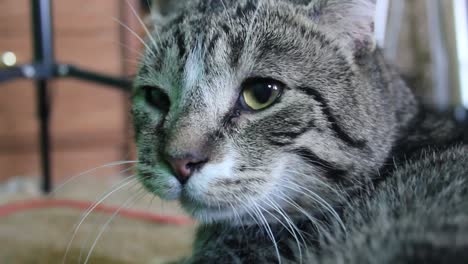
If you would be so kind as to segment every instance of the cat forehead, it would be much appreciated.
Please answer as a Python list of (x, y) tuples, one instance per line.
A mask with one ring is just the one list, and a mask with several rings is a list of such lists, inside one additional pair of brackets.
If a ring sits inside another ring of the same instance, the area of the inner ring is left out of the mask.
[[(156, 48), (147, 54), (143, 61), (142, 65), (146, 70), (164, 72), (164, 74), (178, 72), (179, 74), (195, 67), (194, 61), (198, 60), (196, 67), (199, 72), (203, 71), (206, 78), (223, 71), (227, 68), (238, 70), (246, 65), (239, 65), (241, 61), (251, 65), (268, 57), (284, 59), (294, 48), (301, 49), (301, 42), (315, 42), (310, 38), (313, 34), (317, 35), (313, 25), (290, 10), (284, 10), (292, 6), (285, 7), (264, 5), (260, 6), (244, 4), (230, 12), (213, 14), (202, 16), (182, 14), (160, 30), (155, 32)], [(301, 38), (309, 34), (309, 38)], [(304, 48), (308, 43), (302, 43)], [(262, 65), (256, 65), (258, 70)], [(156, 54), (153, 56), (147, 55), (151, 53)], [(323, 36), (319, 37), (323, 40)]]

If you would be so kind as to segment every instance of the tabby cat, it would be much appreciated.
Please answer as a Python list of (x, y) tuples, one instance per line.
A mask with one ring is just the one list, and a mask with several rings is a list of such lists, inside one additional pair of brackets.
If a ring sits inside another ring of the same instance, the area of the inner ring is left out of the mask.
[(170, 2), (155, 16), (133, 90), (133, 112), (139, 161), (138, 172), (144, 187), (165, 200), (178, 199), (187, 212), (201, 223), (191, 256), (180, 263), (468, 263), (468, 149), (466, 134), (452, 121), (422, 108), (395, 70), (386, 63), (373, 38), (374, 0), (194, 0)]

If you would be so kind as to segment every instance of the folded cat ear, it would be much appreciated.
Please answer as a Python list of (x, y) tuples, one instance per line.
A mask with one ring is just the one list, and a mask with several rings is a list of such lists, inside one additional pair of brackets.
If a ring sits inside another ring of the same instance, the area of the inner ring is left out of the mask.
[(355, 56), (366, 52), (373, 51), (376, 45), (374, 37), (374, 21), (376, 0), (313, 0), (308, 6), (308, 12), (312, 19), (321, 26), (325, 28), (326, 32), (332, 32), (341, 43), (352, 50)]

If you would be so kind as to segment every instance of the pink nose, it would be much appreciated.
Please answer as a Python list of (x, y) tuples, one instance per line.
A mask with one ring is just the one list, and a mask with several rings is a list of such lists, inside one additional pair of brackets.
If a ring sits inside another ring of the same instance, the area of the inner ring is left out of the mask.
[(185, 184), (188, 180), (195, 170), (199, 169), (207, 162), (207, 158), (200, 158), (189, 154), (188, 158), (184, 158), (182, 159), (169, 157), (167, 160), (171, 166), (174, 172), (177, 179), (183, 184)]

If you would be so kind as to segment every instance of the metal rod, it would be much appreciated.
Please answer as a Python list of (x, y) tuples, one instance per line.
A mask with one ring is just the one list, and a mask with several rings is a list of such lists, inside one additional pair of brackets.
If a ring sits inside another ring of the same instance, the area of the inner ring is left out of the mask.
[(77, 67), (70, 65), (62, 64), (57, 66), (57, 75), (63, 77), (70, 77), (86, 81), (88, 81), (104, 85), (111, 86), (118, 88), (126, 92), (130, 91), (132, 85), (132, 81), (128, 79), (111, 77), (107, 75), (89, 71), (81, 69)]
[(49, 98), (48, 79), (53, 77), (54, 73), (54, 61), (52, 15), (52, 8), (50, 0), (31, 0), (32, 8), (32, 14), (34, 50), (34, 57), (35, 63), (40, 64), (48, 77), (43, 77), (36, 81), (38, 111), (40, 130), (39, 136), (40, 142), (40, 148), (42, 168), (42, 189), (44, 193), (49, 193), (52, 189), (51, 161), (50, 148), (50, 109)]
[(10, 68), (1, 69), (0, 72), (0, 83), (5, 82), (19, 78), (21, 78), (24, 76), (21, 67), (12, 67)]

